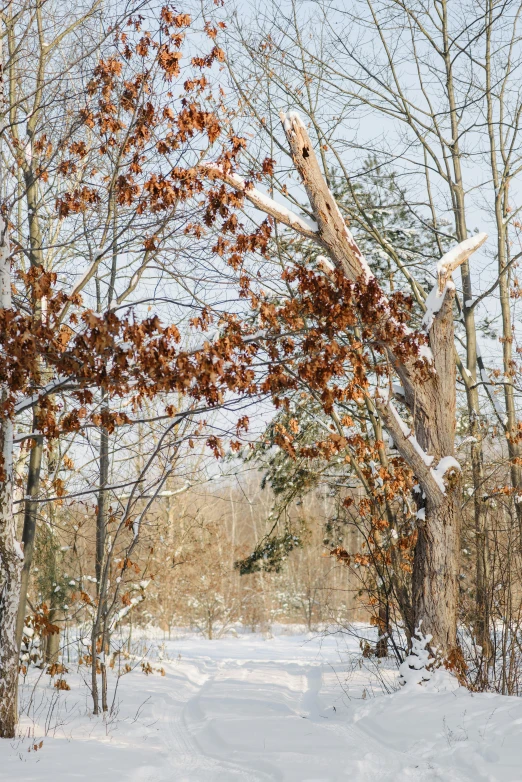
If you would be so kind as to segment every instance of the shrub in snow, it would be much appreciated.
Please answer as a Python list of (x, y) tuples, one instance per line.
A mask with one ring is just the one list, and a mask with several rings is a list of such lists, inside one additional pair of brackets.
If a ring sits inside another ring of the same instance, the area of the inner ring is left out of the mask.
[(456, 677), (447, 669), (430, 653), (429, 644), (433, 638), (431, 634), (423, 635), (420, 623), (411, 639), (411, 651), (399, 668), (400, 678), (400, 683), (405, 689), (410, 689), (415, 685), (422, 685), (425, 690), (434, 691), (454, 691), (460, 686)]
[(418, 684), (422, 684), (430, 680), (431, 676), (430, 666), (436, 661), (430, 654), (428, 645), (432, 638), (431, 634), (425, 635), (421, 633), (420, 624), (411, 640), (411, 651), (399, 668), (400, 678), (400, 682), (402, 686), (408, 686)]

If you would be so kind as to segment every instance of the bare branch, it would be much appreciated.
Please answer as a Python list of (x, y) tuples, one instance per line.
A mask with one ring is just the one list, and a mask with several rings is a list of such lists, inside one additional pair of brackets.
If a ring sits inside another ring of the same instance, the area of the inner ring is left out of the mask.
[(386, 428), (391, 435), (398, 450), (401, 455), (414, 472), (424, 492), (431, 502), (436, 506), (442, 502), (444, 496), (431, 471), (430, 466), (434, 456), (428, 456), (421, 448), (416, 439), (414, 434), (402, 420), (391, 400), (384, 400), (378, 393), (375, 398), (375, 403)]
[(318, 242), (326, 247), (319, 234), (317, 225), (296, 214), (259, 191), (237, 174), (226, 172), (220, 167), (214, 164), (204, 163), (199, 167), (211, 177), (220, 179), (242, 194), (255, 206), (278, 221), (286, 225), (302, 235)]

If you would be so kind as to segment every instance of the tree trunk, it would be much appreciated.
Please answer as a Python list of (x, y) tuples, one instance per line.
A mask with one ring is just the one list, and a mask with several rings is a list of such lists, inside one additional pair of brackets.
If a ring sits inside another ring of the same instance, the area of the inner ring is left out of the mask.
[(106, 627), (106, 617), (104, 617), (104, 629), (102, 633), (102, 652), (100, 664), (102, 683), (102, 712), (108, 712), (108, 691), (107, 668), (107, 658), (109, 651), (109, 644), (108, 635)]
[(418, 537), (415, 551), (413, 575), (413, 598), (415, 627), (421, 631), (433, 635), (432, 647), (436, 646), (447, 653), (456, 647), (459, 551), (460, 547), (459, 518), (459, 491), (454, 489), (449, 492), (446, 500), (437, 507), (426, 507), (426, 521), (418, 524)]
[[(13, 424), (5, 411), (0, 418), (0, 737), (14, 738), (17, 720), (18, 648), (16, 638), (16, 622), (20, 591), (21, 569), (23, 553), (16, 539), (16, 527), (13, 506)], [(11, 300), (10, 250), (7, 235), (7, 223), (2, 213), (0, 217), (0, 309), (11, 309)], [(9, 388), (0, 387), (0, 406), (8, 399)], [(3, 108), (3, 77), (0, 73), (0, 104)], [(1, 67), (1, 45), (0, 47), (0, 69)]]
[[(474, 440), (470, 452), (474, 493), (474, 512), (477, 558), (475, 593), (476, 615), (474, 625), (475, 634), (486, 655), (490, 654), (489, 624), (487, 594), (487, 554), (486, 517), (487, 509), (482, 500), (483, 489), (485, 481), (483, 448), (480, 421), (481, 416), (477, 368), (482, 376), (480, 354), (477, 337), (474, 309), (471, 305), (473, 301), (473, 291), (469, 262), (465, 261), (461, 266), (462, 294), (462, 317), (466, 332), (466, 366), (469, 378), (462, 377), (465, 384), (469, 418), (469, 434)], [(462, 155), (459, 143), (461, 133), (453, 70), (454, 60), (450, 50), (452, 45), (448, 27), (449, 21), (448, 3), (443, 3), (443, 23), (444, 57), (446, 72), (446, 91), (448, 102), (452, 138), (456, 141), (451, 146), (451, 158), (453, 166), (454, 180), (451, 185), (456, 236), (459, 242), (465, 241), (468, 235), (466, 220), (465, 192), (462, 168)], [(488, 119), (492, 88), (489, 83), (486, 90), (488, 105)], [(489, 77), (489, 64), (486, 68), (486, 81)], [(495, 192), (498, 192), (498, 183), (494, 180)]]
[(93, 625), (91, 637), (91, 690), (93, 702), (93, 714), (98, 715), (100, 711), (99, 702), (99, 693), (97, 677), (97, 661), (98, 655), (97, 644), (99, 635), (98, 614), (97, 612)]
[[(107, 618), (106, 585), (104, 580), (106, 537), (107, 500), (108, 496), (105, 488), (108, 482), (109, 464), (109, 437), (107, 429), (103, 427), (100, 430), (99, 467), (99, 486), (96, 522), (96, 542), (95, 563), (97, 598), (98, 602), (92, 635), (92, 668), (91, 672), (93, 704), (93, 711), (96, 716), (100, 710), (100, 702), (97, 678), (98, 664), (99, 658), (102, 677), (102, 710), (107, 712), (107, 685), (105, 661), (106, 647), (106, 622)], [(98, 648), (99, 643), (101, 647), (98, 655)]]
[(375, 653), (377, 658), (386, 658), (388, 655), (388, 640), (389, 628), (388, 605), (388, 598), (385, 592), (379, 592), (378, 629), (379, 637), (376, 646)]
[[(36, 497), (39, 490), (43, 448), (43, 437), (37, 437), (31, 450), (27, 480), (26, 495), (27, 499), (25, 503), (22, 541), (24, 545), (24, 561), (22, 570), (20, 600), (17, 619), (17, 644), (20, 649), (22, 638), (29, 581), (33, 557), (38, 505), (31, 499)], [(34, 130), (37, 120), (37, 111), (33, 111), (27, 126), (28, 141), (25, 154), (21, 159), (26, 190), (27, 216), (29, 227), (29, 259), (32, 268), (44, 267), (39, 211), (38, 177), (32, 152)], [(33, 302), (34, 315), (43, 317), (42, 300), (36, 298)], [(38, 408), (33, 412), (33, 432), (37, 433)]]
[(2, 456), (0, 490), (0, 561), (1, 565), (0, 604), (0, 738), (14, 738), (17, 718), (18, 647), (16, 637), (16, 622), (20, 591), (21, 569), (21, 549), (16, 540), (15, 518), (13, 513), (12, 496), (13, 469), (12, 464), (13, 432), (12, 421), (3, 418), (0, 427), (0, 443)]
[[(27, 499), (25, 503), (24, 522), (22, 541), (24, 546), (24, 559), (21, 576), (21, 586), (17, 620), (17, 644), (19, 649), (21, 644), (25, 617), (26, 604), (29, 581), (34, 551), (34, 542), (36, 529), (38, 504), (31, 499), (36, 497), (39, 490), (43, 448), (42, 438), (38, 437), (31, 450), (27, 480), (26, 495)], [(35, 423), (33, 419), (33, 432), (35, 429)]]
[[(44, 660), (45, 664), (52, 665), (58, 662), (60, 649), (61, 633), (53, 633), (47, 636), (44, 653)], [(62, 611), (57, 607), (51, 607), (48, 618), (51, 624), (57, 624), (63, 619)]]
[(105, 491), (108, 481), (109, 462), (108, 447), (109, 442), (107, 429), (102, 427), (100, 431), (100, 443), (99, 456), (100, 460), (99, 475), (99, 487), (97, 508), (96, 529), (96, 546), (95, 569), (98, 597), (101, 583), (105, 552), (106, 530), (106, 517), (108, 493)]

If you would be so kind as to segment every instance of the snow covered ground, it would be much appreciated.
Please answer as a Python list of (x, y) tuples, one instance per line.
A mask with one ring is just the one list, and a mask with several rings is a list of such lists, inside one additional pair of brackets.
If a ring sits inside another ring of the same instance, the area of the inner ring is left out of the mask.
[(307, 782), (420, 780), (522, 782), (522, 699), (490, 695), (472, 695), (461, 689), (448, 692), (427, 691), (417, 685), (388, 694), (396, 687), (396, 672), (369, 669), (357, 653), (357, 644), (344, 636), (276, 635), (272, 637), (247, 634), (211, 641), (188, 635), (166, 642), (162, 649), (151, 652), (152, 675), (144, 675), (140, 665), (120, 679), (114, 716), (105, 721), (90, 714), (90, 699), (82, 675), (71, 668), (66, 677), (71, 691), (54, 690), (46, 673), (34, 687), (39, 671), (32, 671), (22, 692), (23, 715), (20, 739), (0, 741), (0, 780), (12, 782), (249, 782)]

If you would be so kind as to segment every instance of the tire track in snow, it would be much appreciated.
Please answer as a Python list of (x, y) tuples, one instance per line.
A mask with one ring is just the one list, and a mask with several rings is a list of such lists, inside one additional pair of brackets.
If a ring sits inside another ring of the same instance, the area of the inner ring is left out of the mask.
[[(190, 731), (197, 734), (196, 739), (203, 752), (222, 758), (227, 752), (234, 755), (234, 762), (254, 775), (243, 779), (303, 782), (335, 782), (346, 779), (346, 768), (327, 770), (326, 757), (320, 758), (314, 750), (329, 744), (326, 727), (320, 714), (319, 695), (322, 683), (322, 666), (317, 664), (303, 666), (299, 661), (282, 663), (263, 661), (246, 661), (238, 668), (234, 660), (222, 662), (215, 674), (187, 704), (183, 712)], [(266, 725), (266, 746), (260, 743)], [(239, 734), (234, 745), (234, 725)], [(304, 748), (301, 754), (298, 748), (299, 743)], [(250, 744), (244, 737), (251, 736)], [(211, 711), (214, 699), (214, 717)], [(269, 761), (266, 757), (267, 753), (272, 755)], [(223, 712), (219, 718), (219, 706)]]
[[(198, 668), (196, 676), (183, 677), (183, 666), (173, 668), (173, 673), (167, 674), (166, 680), (162, 681), (163, 689), (156, 693), (155, 704), (152, 709), (153, 717), (161, 721), (161, 731), (167, 757), (162, 768), (161, 777), (158, 777), (158, 769), (151, 769), (151, 777), (145, 776), (142, 782), (278, 782), (280, 777), (267, 774), (262, 770), (254, 772), (243, 764), (233, 761), (226, 757), (226, 747), (224, 753), (208, 751), (208, 747), (198, 740), (193, 727), (189, 729), (189, 722), (205, 722), (205, 716), (199, 704), (202, 694), (211, 689), (216, 673), (216, 664), (206, 660), (191, 660), (190, 668)], [(188, 687), (188, 693), (181, 692)], [(213, 671), (208, 671), (209, 663)]]
[[(196, 680), (184, 676), (179, 667), (175, 668), (173, 674), (167, 675), (163, 691), (158, 692), (158, 700), (153, 709), (153, 715), (162, 722), (162, 735), (167, 755), (161, 778), (152, 777), (150, 782), (217, 782), (225, 779), (223, 765), (202, 753), (199, 746), (187, 729), (182, 715), (187, 702), (198, 695), (199, 690), (204, 687), (209, 675), (199, 665)], [(188, 686), (189, 691), (185, 699), (179, 691)], [(174, 688), (177, 695), (171, 694)], [(231, 780), (237, 778), (229, 776)], [(203, 678), (203, 684), (199, 683)]]
[[(227, 746), (212, 725), (212, 720), (206, 715), (201, 702), (204, 697), (209, 696), (215, 683), (217, 674), (223, 671), (226, 667), (226, 662), (217, 665), (217, 670), (200, 689), (196, 695), (188, 700), (183, 709), (181, 717), (188, 733), (190, 733), (194, 742), (198, 745), (201, 753), (207, 757), (211, 757), (223, 763), (226, 755), (236, 751)], [(264, 760), (256, 760), (256, 770), (252, 769), (252, 764), (235, 758), (226, 760), (226, 765), (229, 771), (237, 772), (241, 780), (255, 782), (282, 782), (283, 777), (277, 768)], [(228, 778), (220, 777), (223, 781)]]
[(168, 757), (161, 776), (144, 777), (143, 782), (340, 782), (349, 779), (355, 782), (460, 782), (468, 778), (441, 768), (427, 760), (388, 746), (349, 719), (349, 715), (333, 712), (324, 705), (333, 694), (323, 680), (330, 668), (318, 661), (304, 663), (300, 660), (211, 659), (194, 657), (183, 666), (172, 668), (172, 674), (162, 681), (166, 691), (159, 691), (155, 714), (162, 719), (164, 738)]

